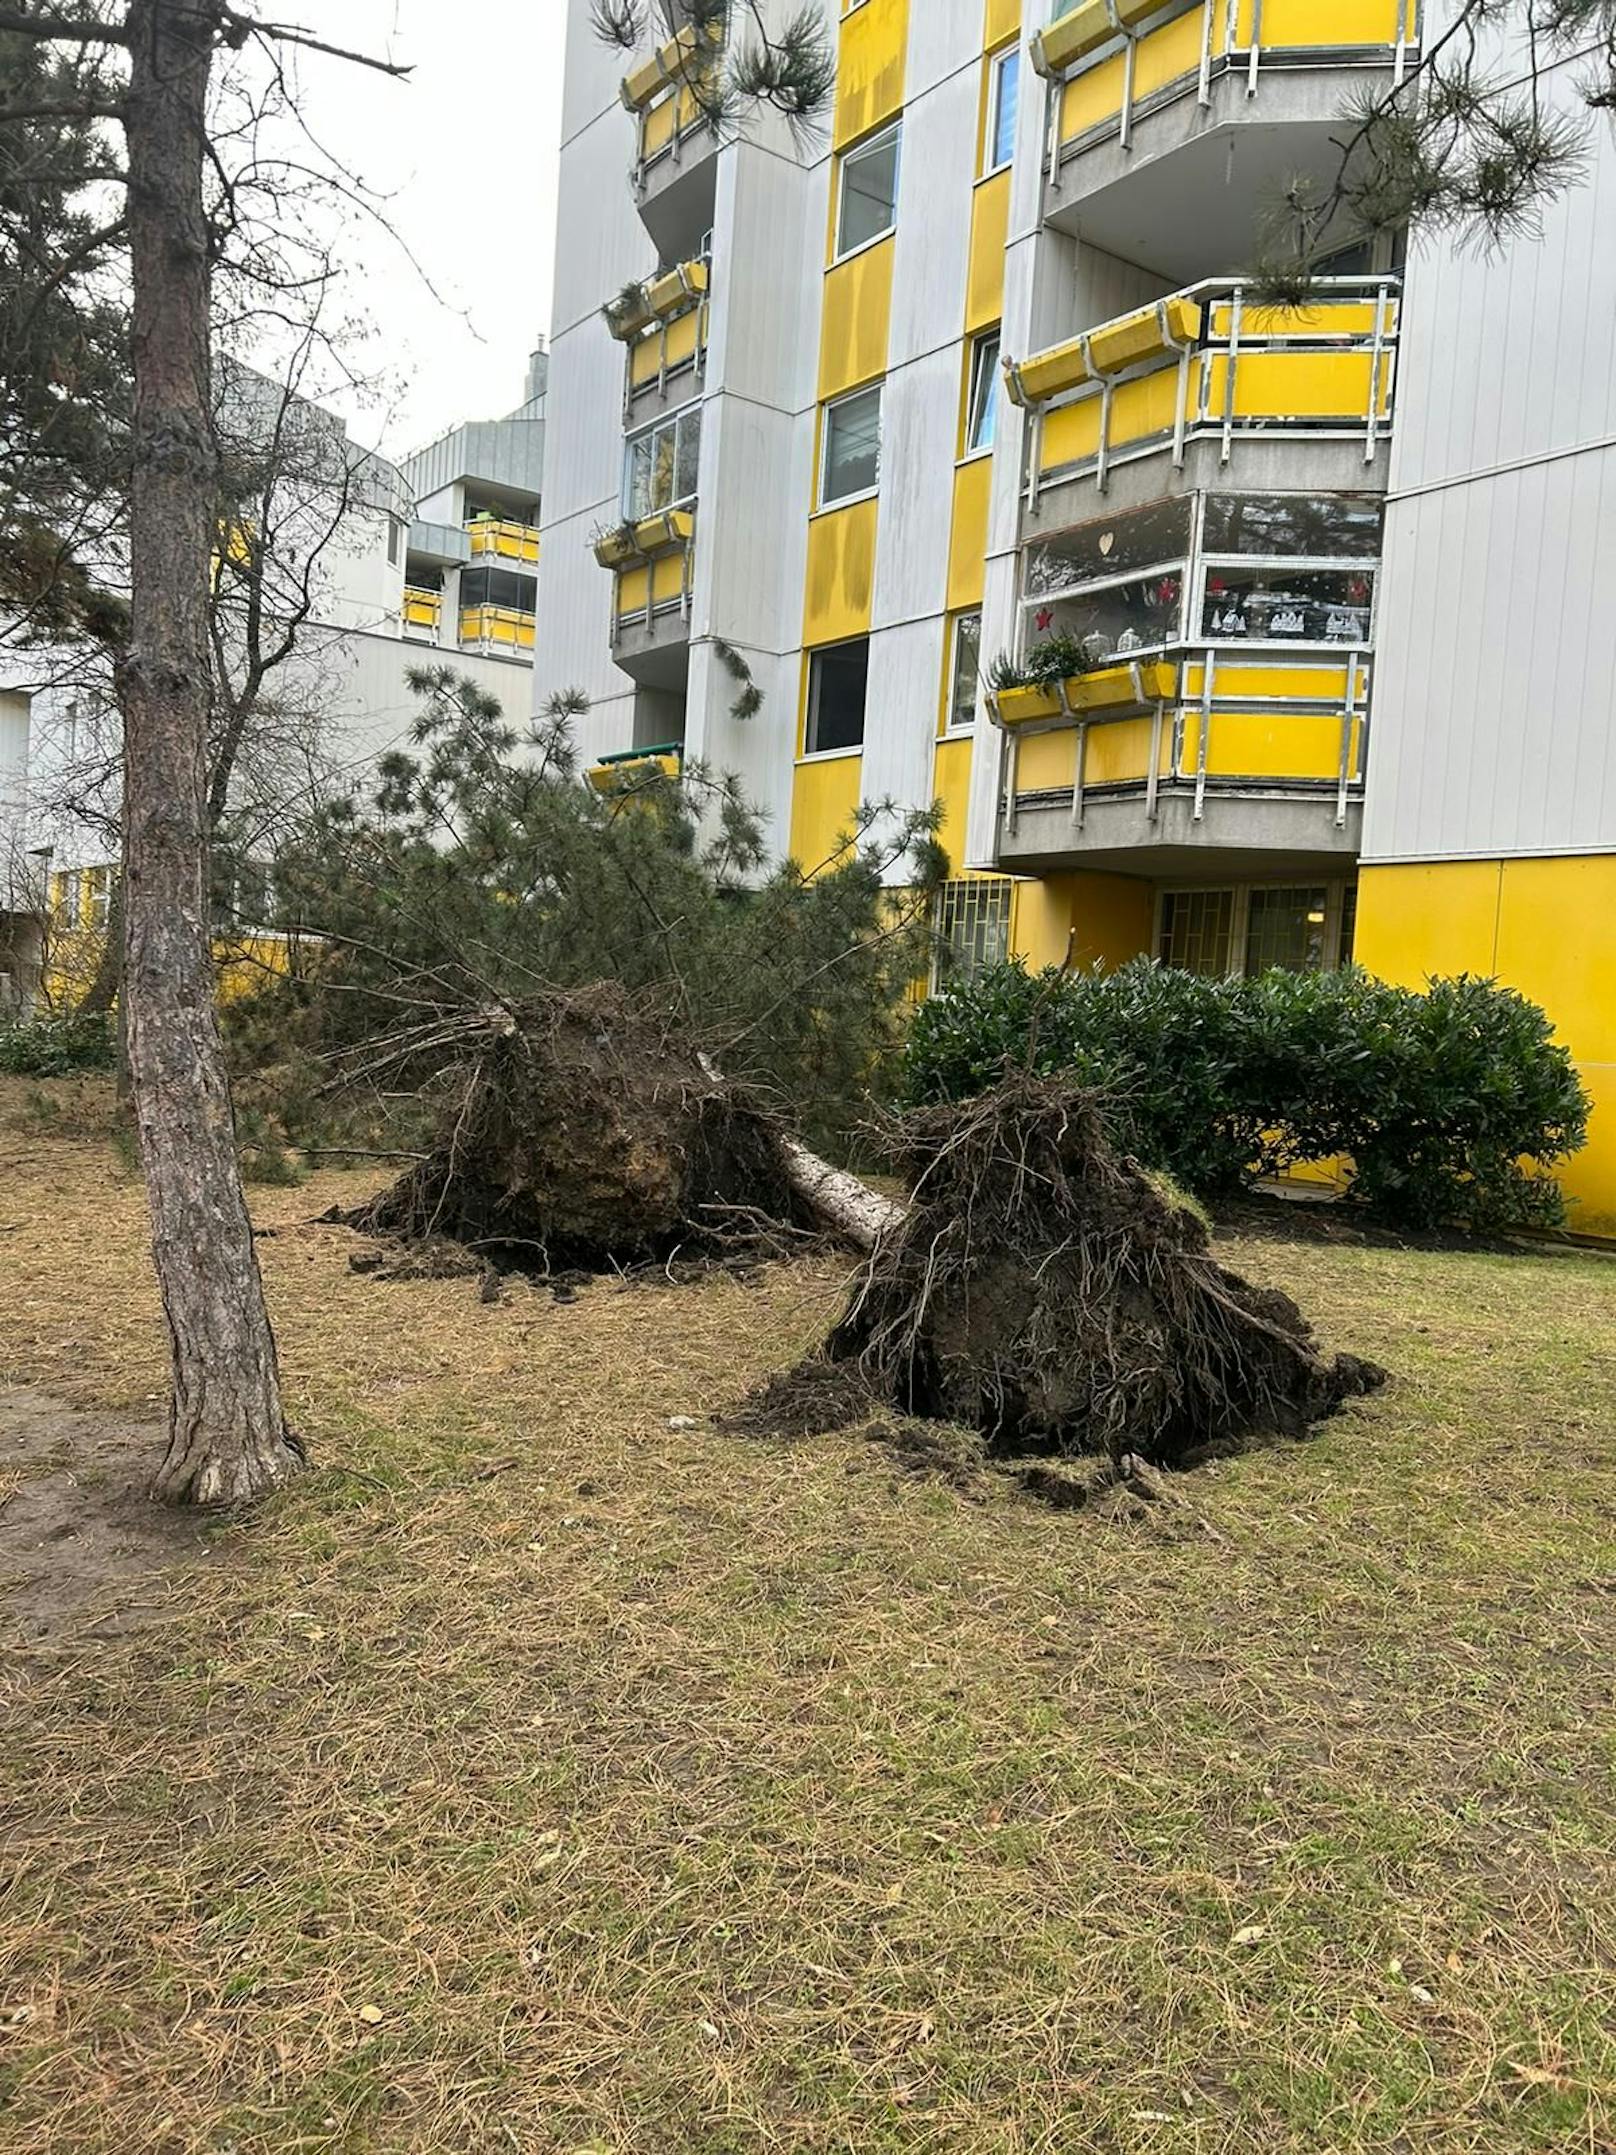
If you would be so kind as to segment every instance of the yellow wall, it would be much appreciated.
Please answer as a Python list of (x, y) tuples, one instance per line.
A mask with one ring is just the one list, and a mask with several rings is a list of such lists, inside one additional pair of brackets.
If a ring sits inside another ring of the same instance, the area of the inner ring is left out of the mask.
[(1017, 883), (1012, 924), (1012, 948), (1033, 969), (1065, 961), (1073, 928), (1077, 931), (1072, 953), (1074, 964), (1116, 966), (1150, 950), (1154, 923), (1154, 887), (1141, 880), (1086, 870)]
[(1355, 956), (1369, 971), (1398, 984), (1419, 988), (1427, 978), (1465, 972), (1495, 976), (1541, 1005), (1575, 1059), (1594, 1104), (1588, 1145), (1560, 1174), (1571, 1205), (1570, 1224), (1579, 1231), (1616, 1235), (1616, 855), (1367, 866), (1360, 873)]
[(843, 18), (840, 35), (833, 145), (837, 150), (871, 132), (896, 115), (903, 103), (908, 25), (908, 0), (866, 0), (866, 4)]
[(822, 513), (810, 522), (803, 641), (807, 647), (866, 634), (870, 627), (877, 526), (877, 501), (872, 497), (847, 507)]
[(861, 797), (862, 756), (856, 752), (801, 761), (796, 767), (791, 824), (790, 855), (808, 872), (822, 867), (836, 854), (839, 839), (850, 830)]
[(951, 612), (980, 605), (983, 598), (992, 459), (984, 454), (960, 464), (955, 473), (947, 593), (947, 606)]
[(944, 805), (944, 819), (936, 835), (949, 860), (951, 875), (961, 875), (965, 851), (965, 835), (972, 753), (972, 736), (961, 734), (938, 742), (934, 756), (933, 798)]
[(818, 395), (823, 401), (883, 375), (887, 363), (895, 240), (889, 236), (827, 271), (824, 282)]
[(967, 287), (966, 330), (971, 333), (994, 324), (1002, 317), (1005, 255), (1007, 243), (1010, 171), (1006, 169), (978, 182), (973, 192)]

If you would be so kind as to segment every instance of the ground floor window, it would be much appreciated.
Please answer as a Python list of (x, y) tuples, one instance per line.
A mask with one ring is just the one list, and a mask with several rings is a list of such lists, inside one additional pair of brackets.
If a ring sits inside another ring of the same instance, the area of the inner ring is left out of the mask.
[(1351, 961), (1357, 885), (1342, 881), (1166, 890), (1161, 894), (1157, 951), (1162, 964), (1204, 975), (1256, 974), (1274, 968), (1297, 971), (1331, 969)]
[(952, 979), (970, 979), (989, 965), (1004, 963), (1010, 955), (1012, 879), (983, 876), (954, 879), (944, 884), (938, 895), (935, 924), (936, 941), (932, 984), (934, 989)]

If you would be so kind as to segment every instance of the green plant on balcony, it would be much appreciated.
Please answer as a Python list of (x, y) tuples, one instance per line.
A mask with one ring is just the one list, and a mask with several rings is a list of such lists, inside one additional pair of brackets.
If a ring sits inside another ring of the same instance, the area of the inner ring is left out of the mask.
[(1053, 688), (1058, 682), (1078, 677), (1106, 660), (1092, 655), (1084, 641), (1069, 635), (1057, 634), (1043, 638), (1020, 657), (1003, 651), (990, 663), (987, 676), (988, 686), (994, 692), (1023, 687)]

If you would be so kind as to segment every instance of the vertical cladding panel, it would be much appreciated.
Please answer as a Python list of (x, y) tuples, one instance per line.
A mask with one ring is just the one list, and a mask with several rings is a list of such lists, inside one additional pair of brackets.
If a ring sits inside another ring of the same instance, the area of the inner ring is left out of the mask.
[(966, 329), (975, 331), (1000, 320), (1004, 311), (1005, 263), (1011, 176), (1008, 170), (979, 181), (972, 192), (966, 308)]
[(804, 645), (829, 643), (866, 634), (871, 625), (878, 504), (873, 497), (849, 507), (820, 514), (809, 525), (803, 634)]
[[(635, 209), (628, 178), (633, 140), (628, 116), (619, 106), (602, 113), (563, 146), (558, 197), (552, 325), (553, 341), (582, 321), (596, 316), (602, 303), (631, 279), (647, 275), (656, 267), (656, 251)], [(619, 345), (617, 380), (622, 387), (622, 349)], [(555, 383), (551, 375), (550, 408), (553, 413)]]
[(579, 688), (595, 702), (624, 694), (629, 684), (611, 656), (612, 612), (615, 588), (613, 575), (595, 561), (591, 537), (602, 518), (588, 512), (546, 529), (535, 635), (533, 686), (535, 708), (555, 693)]
[(1599, 849), (1616, 843), (1616, 612), (1608, 601), (1616, 581), (1616, 449), (1606, 449), (1397, 501), (1389, 510), (1364, 848), (1370, 860)]
[(888, 626), (923, 613), (941, 612), (946, 602), (954, 464), (961, 390), (961, 347), (953, 344), (889, 376), (884, 392), (880, 503), (880, 546), (873, 596), (875, 625)]
[(954, 473), (946, 606), (951, 610), (981, 605), (984, 590), (986, 545), (992, 461), (984, 454), (959, 464)]
[(959, 69), (905, 110), (887, 364), (892, 370), (960, 335), (970, 247), (972, 189), (978, 120), (976, 68)]
[(978, 0), (926, 0), (924, 5), (910, 9), (905, 97), (911, 111), (922, 98), (961, 69), (969, 69), (981, 51), (981, 10)]
[(937, 723), (939, 674), (942, 662), (942, 625), (940, 617), (879, 629), (871, 639), (864, 755), (865, 798), (873, 801), (891, 798), (902, 807), (925, 805), (931, 797)]
[(1022, 25), (1022, 0), (984, 0), (983, 29), (983, 45), (990, 50), (1015, 35)]

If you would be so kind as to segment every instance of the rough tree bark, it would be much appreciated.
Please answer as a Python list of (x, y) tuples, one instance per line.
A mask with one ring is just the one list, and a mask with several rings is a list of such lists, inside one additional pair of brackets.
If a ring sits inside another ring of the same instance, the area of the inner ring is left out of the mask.
[(284, 1425), (274, 1344), (241, 1184), (216, 1006), (208, 905), (207, 747), (210, 685), (207, 607), (216, 487), (209, 387), (210, 261), (203, 192), (206, 104), (218, 13), (208, 0), (130, 0), (126, 21), (131, 63), (126, 105), (134, 392), (129, 538), (132, 568), (131, 634), (119, 671), (125, 774), (124, 996), (130, 1075), (152, 1219), (154, 1255), (171, 1348), (172, 1390), (168, 1449), (153, 1490), (164, 1501), (219, 1505), (244, 1502), (287, 1480), (303, 1463), (302, 1447)]

